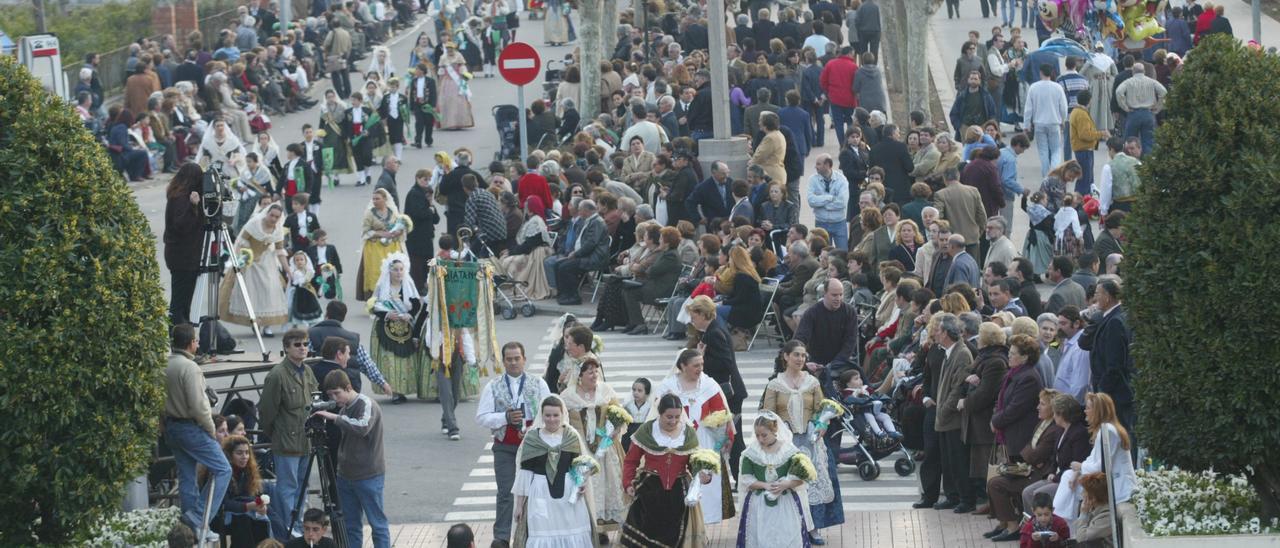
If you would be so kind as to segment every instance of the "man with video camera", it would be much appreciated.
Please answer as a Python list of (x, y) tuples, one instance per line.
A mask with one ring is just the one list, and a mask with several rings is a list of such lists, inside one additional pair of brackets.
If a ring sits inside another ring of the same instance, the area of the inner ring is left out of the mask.
[(294, 524), (290, 523), (301, 489), (307, 478), (303, 477), (311, 447), (304, 430), (312, 393), (318, 390), (318, 384), (311, 370), (303, 363), (308, 354), (309, 341), (306, 331), (292, 328), (282, 336), (286, 357), (269, 372), (264, 382), (259, 406), (262, 430), (271, 440), (271, 448), (277, 481), (275, 495), (270, 506), (270, 518), (273, 537), (283, 542), (290, 540)]
[(316, 411), (313, 415), (333, 422), (343, 434), (338, 453), (337, 488), (346, 526), (347, 547), (363, 546), (361, 514), (367, 517), (372, 530), (374, 548), (390, 548), (389, 525), (384, 511), (383, 494), (385, 475), (385, 462), (383, 450), (383, 427), (380, 407), (370, 398), (354, 390), (346, 371), (334, 370), (325, 375), (324, 386), (325, 394), (338, 404), (338, 412)]

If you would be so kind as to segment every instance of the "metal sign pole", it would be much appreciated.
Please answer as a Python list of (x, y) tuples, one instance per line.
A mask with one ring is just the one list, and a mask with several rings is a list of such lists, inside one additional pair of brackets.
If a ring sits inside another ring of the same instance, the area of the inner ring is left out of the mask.
[(518, 126), (519, 130), (519, 137), (521, 154), (520, 161), (523, 162), (529, 157), (527, 128), (528, 120), (525, 111), (526, 107), (524, 93), (524, 85), (518, 86), (518, 106), (520, 114), (520, 122)]
[(1122, 536), (1118, 528), (1119, 523), (1114, 480), (1112, 470), (1112, 459), (1114, 451), (1125, 449), (1112, 447), (1107, 430), (1110, 426), (1104, 426), (1098, 437), (1102, 447), (1102, 471), (1105, 476), (1108, 496), (1105, 502), (1110, 510), (1110, 519), (1113, 543), (1116, 548), (1123, 548)]

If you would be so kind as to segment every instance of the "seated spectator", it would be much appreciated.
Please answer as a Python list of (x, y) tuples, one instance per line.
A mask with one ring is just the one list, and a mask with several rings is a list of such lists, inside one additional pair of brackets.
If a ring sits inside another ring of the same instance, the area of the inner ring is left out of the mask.
[(535, 212), (544, 210), (541, 199), (537, 196), (530, 196), (525, 202), (525, 220), (515, 235), (514, 245), (500, 254), (499, 262), (506, 275), (518, 283), (524, 284), (525, 291), (531, 299), (538, 300), (546, 298), (552, 294), (545, 269), (540, 266), (550, 255), (553, 241), (545, 220)]
[[(1025, 523), (1018, 534), (1010, 535), (1000, 535), (992, 538), (997, 542), (1008, 540), (1019, 540), (1020, 546), (1052, 548), (1061, 548), (1067, 546), (1071, 536), (1068, 524), (1064, 519), (1054, 513), (1052, 497), (1045, 493), (1039, 493), (1033, 501), (1034, 511), (1034, 516)], [(1105, 481), (1103, 486), (1105, 490)]]
[(135, 121), (133, 114), (127, 109), (123, 109), (110, 125), (107, 141), (108, 149), (114, 158), (119, 158), (119, 165), (127, 174), (130, 182), (139, 182), (145, 179), (149, 174), (148, 155), (146, 150), (135, 146), (129, 132)]
[(798, 222), (799, 209), (796, 204), (788, 199), (785, 181), (772, 181), (766, 177), (768, 192), (768, 199), (761, 206), (761, 215), (759, 219), (759, 226), (764, 230), (769, 232), (780, 231), (785, 234), (792, 225)]
[[(1084, 476), (1080, 480), (1084, 495), (1080, 510), (1080, 516), (1071, 525), (1075, 532), (1074, 537), (1077, 546), (1085, 548), (1109, 548), (1113, 546), (1112, 521), (1106, 473), (1095, 472)], [(1121, 485), (1116, 485), (1118, 491)]]
[(733, 279), (730, 292), (723, 293), (724, 298), (716, 308), (716, 316), (727, 323), (728, 327), (749, 331), (755, 328), (763, 316), (763, 304), (759, 287), (760, 277), (745, 248), (741, 246), (733, 246), (728, 252), (728, 264), (723, 268), (732, 273)]
[(657, 252), (660, 239), (659, 231), (661, 227), (655, 222), (648, 222), (636, 226), (634, 245), (618, 254), (616, 259), (619, 263), (606, 274), (602, 274), (601, 292), (597, 301), (597, 311), (595, 320), (590, 326), (593, 332), (611, 331), (615, 327), (625, 327), (629, 329), (635, 325), (628, 323), (628, 315), (622, 298), (624, 281), (632, 279), (649, 268), (657, 258)]
[(232, 475), (217, 515), (211, 520), (210, 529), (230, 539), (231, 546), (255, 546), (270, 536), (270, 523), (267, 517), (268, 504), (261, 499), (265, 491), (250, 441), (240, 435), (230, 435), (222, 443), (223, 451), (232, 468)]
[(582, 302), (577, 290), (585, 273), (601, 269), (609, 259), (610, 240), (604, 220), (600, 216), (596, 203), (591, 200), (584, 200), (578, 204), (578, 220), (582, 225), (579, 236), (575, 237), (565, 257), (555, 263), (555, 281), (553, 285), (558, 291), (558, 303), (562, 305), (576, 305)]
[(625, 303), (628, 328), (623, 332), (630, 335), (649, 334), (641, 309), (641, 304), (654, 304), (657, 299), (669, 297), (677, 281), (681, 271), (681, 263), (675, 248), (679, 245), (680, 239), (679, 231), (673, 227), (664, 227), (658, 230), (655, 222), (646, 232), (647, 245), (651, 250), (649, 255), (653, 258), (644, 269), (633, 269), (635, 280), (624, 283), (623, 295)]
[[(987, 488), (992, 510), (998, 521), (997, 527), (983, 536), (994, 539), (1007, 538), (1010, 533), (1016, 533), (1023, 514), (1027, 510), (1023, 506), (1021, 494), (1026, 487), (1047, 477), (1053, 470), (1053, 456), (1063, 429), (1054, 423), (1052, 401), (1059, 392), (1051, 389), (1043, 389), (1039, 392), (1036, 417), (1039, 421), (1028, 443), (1016, 453), (1010, 453), (1009, 473), (999, 475), (988, 480)], [(1051, 515), (1052, 497), (1047, 493), (1039, 493), (1034, 501), (1036, 520), (1045, 523), (1040, 511), (1046, 505)], [(1066, 528), (1064, 520), (1061, 525)]]
[(1040, 480), (1034, 481), (1022, 490), (1023, 509), (1032, 507), (1032, 501), (1039, 492), (1053, 496), (1057, 491), (1059, 485), (1066, 473), (1072, 470), (1072, 464), (1080, 462), (1088, 456), (1092, 445), (1088, 426), (1085, 421), (1083, 407), (1070, 395), (1059, 393), (1052, 398), (1054, 424), (1063, 430), (1060, 439), (1053, 453), (1049, 474)]
[[(676, 298), (666, 309), (667, 319), (667, 332), (662, 335), (665, 340), (683, 340), (686, 335), (686, 324), (679, 319), (683, 305), (692, 294), (694, 290), (703, 280), (705, 276), (712, 275), (719, 266), (718, 258), (720, 254), (721, 247), (719, 239), (713, 235), (705, 234), (698, 238), (699, 257), (693, 262), (690, 274), (679, 279), (675, 290)], [(714, 263), (715, 267), (708, 273), (708, 263)], [(687, 221), (681, 221), (681, 224), (693, 225)]]

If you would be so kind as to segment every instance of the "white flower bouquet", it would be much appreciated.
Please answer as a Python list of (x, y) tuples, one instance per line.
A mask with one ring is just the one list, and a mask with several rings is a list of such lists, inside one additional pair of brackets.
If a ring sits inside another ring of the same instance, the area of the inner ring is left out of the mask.
[(598, 473), (600, 468), (596, 460), (590, 456), (586, 455), (582, 455), (575, 458), (572, 462), (570, 470), (570, 477), (574, 485), (567, 501), (571, 504), (575, 504), (579, 497), (580, 488), (584, 485), (588, 478)]
[(701, 421), (700, 425), (707, 428), (714, 440), (714, 451), (718, 452), (722, 449), (728, 438), (727, 431), (728, 425), (731, 424), (733, 417), (729, 411), (723, 410), (719, 410), (709, 414)]
[(810, 443), (816, 443), (818, 436), (817, 430), (825, 430), (829, 424), (831, 420), (844, 414), (845, 408), (839, 403), (834, 400), (828, 398), (821, 401), (819, 405), (818, 410), (810, 425), (809, 436)]
[(700, 498), (701, 482), (701, 473), (718, 474), (720, 470), (721, 457), (719, 452), (707, 449), (700, 449), (693, 452), (689, 461), (689, 466), (693, 476), (684, 500), (686, 506), (692, 507), (698, 504)]

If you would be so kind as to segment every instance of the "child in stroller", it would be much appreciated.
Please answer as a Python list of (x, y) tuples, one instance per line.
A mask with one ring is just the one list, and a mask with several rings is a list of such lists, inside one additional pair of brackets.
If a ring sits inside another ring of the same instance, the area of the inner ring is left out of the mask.
[(853, 445), (839, 448), (838, 457), (839, 463), (857, 467), (860, 479), (872, 481), (880, 475), (880, 460), (899, 452), (903, 455), (894, 461), (894, 469), (897, 474), (904, 477), (914, 473), (916, 466), (913, 455), (902, 445), (902, 437), (891, 417), (894, 399), (902, 394), (902, 390), (894, 390), (892, 397), (873, 394), (865, 389), (861, 372), (855, 368), (843, 372), (837, 380), (835, 388), (840, 389), (842, 403), (848, 412), (841, 419), (843, 430), (850, 435), (845, 438), (853, 440)]
[(892, 419), (886, 411), (890, 399), (885, 396), (870, 393), (865, 386), (860, 371), (851, 369), (842, 374), (840, 379), (841, 389), (841, 401), (852, 414), (855, 421), (861, 421), (859, 427), (868, 429), (878, 438), (887, 438), (899, 441), (903, 436), (898, 431)]

